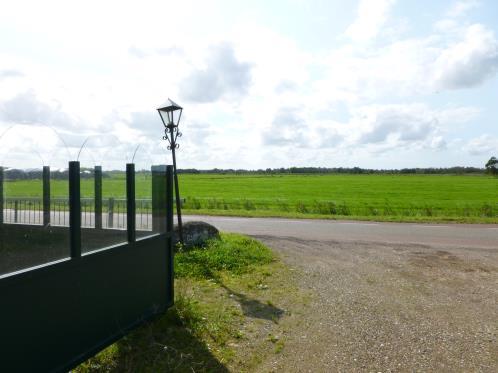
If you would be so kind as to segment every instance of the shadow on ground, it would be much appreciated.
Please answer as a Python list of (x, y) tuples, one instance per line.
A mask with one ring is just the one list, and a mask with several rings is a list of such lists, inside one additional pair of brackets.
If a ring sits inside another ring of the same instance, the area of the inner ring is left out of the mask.
[(95, 358), (91, 359), (80, 366), (79, 372), (184, 372), (230, 372), (227, 368), (211, 353), (205, 343), (199, 340), (185, 324), (176, 307), (172, 307), (165, 315), (141, 327), (120, 340), (111, 348), (103, 352)]
[(276, 322), (284, 315), (285, 311), (269, 303), (263, 303), (256, 299), (250, 297), (245, 294), (239, 293), (231, 289), (231, 288), (224, 284), (222, 277), (215, 271), (205, 265), (205, 263), (202, 263), (202, 272), (206, 278), (209, 278), (214, 280), (232, 297), (241, 304), (241, 308), (244, 315), (249, 317), (270, 320)]
[(220, 282), (220, 286), (225, 289), (228, 293), (238, 301), (241, 306), (242, 311), (245, 315), (249, 317), (270, 320), (275, 322), (279, 320), (283, 316), (285, 311), (271, 304), (267, 304), (263, 303), (256, 299), (251, 298), (244, 294), (236, 292), (227, 286)]

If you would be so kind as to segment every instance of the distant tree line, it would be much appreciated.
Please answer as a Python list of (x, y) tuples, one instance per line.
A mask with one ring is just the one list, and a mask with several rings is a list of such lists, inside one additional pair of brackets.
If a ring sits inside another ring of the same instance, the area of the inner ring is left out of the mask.
[(368, 169), (357, 167), (348, 168), (346, 167), (336, 167), (332, 168), (322, 167), (301, 167), (279, 168), (270, 168), (253, 170), (237, 169), (219, 169), (217, 168), (205, 170), (200, 170), (192, 168), (188, 169), (178, 169), (178, 173), (187, 174), (481, 174), (485, 171), (483, 168), (471, 167), (462, 167), (458, 166), (447, 168), (414, 168), (392, 169)]
[[(193, 168), (183, 169), (178, 169), (178, 174), (229, 174), (242, 175), (249, 174), (264, 175), (287, 174), (481, 174), (486, 173), (494, 175), (498, 174), (498, 162), (494, 156), (487, 163), (485, 168), (467, 167), (460, 166), (445, 168), (414, 168), (392, 169), (371, 169), (356, 167), (349, 168), (345, 167), (336, 167), (332, 168), (324, 167), (301, 167), (279, 168), (271, 168), (251, 170), (241, 169), (221, 169), (217, 168), (202, 170)], [(42, 179), (42, 169), (4, 169), (4, 176), (6, 180), (19, 180)], [(68, 180), (68, 169), (64, 170), (51, 170), (51, 179)], [(81, 179), (88, 179), (94, 177), (94, 170), (91, 168), (81, 168)], [(124, 171), (109, 171), (103, 173), (103, 178), (108, 178), (114, 173), (121, 173)], [(137, 170), (137, 174), (142, 173), (148, 173), (151, 171), (145, 170)]]

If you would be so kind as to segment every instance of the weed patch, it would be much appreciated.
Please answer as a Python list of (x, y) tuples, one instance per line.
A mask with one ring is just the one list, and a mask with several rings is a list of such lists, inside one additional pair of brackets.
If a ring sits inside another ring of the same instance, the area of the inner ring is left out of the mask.
[(205, 247), (195, 248), (188, 252), (181, 252), (176, 255), (175, 260), (175, 273), (177, 277), (190, 277), (199, 279), (204, 278), (210, 279), (216, 277), (217, 272), (221, 271), (225, 271), (236, 274), (240, 274), (249, 271), (256, 266), (270, 263), (273, 259), (273, 254), (266, 246), (255, 240), (242, 235), (222, 233), (220, 241), (215, 239), (208, 242)]

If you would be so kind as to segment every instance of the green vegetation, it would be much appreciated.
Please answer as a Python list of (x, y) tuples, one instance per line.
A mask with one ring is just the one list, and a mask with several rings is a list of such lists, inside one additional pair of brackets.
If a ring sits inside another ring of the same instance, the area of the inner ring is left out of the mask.
[(268, 264), (272, 261), (273, 255), (270, 250), (256, 240), (243, 236), (232, 234), (228, 236), (223, 234), (224, 240), (213, 240), (209, 245), (209, 249), (199, 249), (190, 251), (186, 253), (181, 252), (176, 255), (176, 276), (181, 277), (204, 278), (217, 278), (218, 271), (228, 271), (234, 274), (240, 274), (248, 272), (256, 265)]
[[(185, 213), (194, 213), (224, 215), (303, 217), (317, 218), (385, 220), (398, 221), (423, 221), (498, 222), (498, 178), (487, 175), (455, 175), (383, 174), (307, 174), (267, 174), (181, 174), (180, 179), (182, 197), (186, 197)], [(5, 183), (5, 196), (41, 196), (41, 180), (19, 180)], [(124, 197), (125, 183), (124, 174), (114, 174), (103, 181), (104, 197)], [(150, 175), (143, 173), (137, 176), (137, 198), (150, 198)], [(67, 196), (67, 183), (55, 179), (52, 184), (52, 196)], [(92, 179), (84, 179), (82, 183), (82, 196), (91, 197), (93, 192)]]
[(307, 300), (291, 285), (290, 272), (267, 247), (255, 240), (235, 234), (221, 234), (221, 240), (212, 240), (204, 247), (177, 253), (175, 257), (175, 305), (163, 316), (139, 328), (79, 366), (75, 372), (212, 372), (226, 372), (228, 368), (238, 371), (249, 371), (269, 354), (279, 353), (285, 347), (283, 339), (275, 336), (282, 335), (282, 327), (279, 323), (285, 312), (277, 306), (302, 305)]
[(491, 175), (498, 175), (498, 160), (497, 158), (493, 156), (488, 161), (485, 166), (486, 170), (487, 173)]

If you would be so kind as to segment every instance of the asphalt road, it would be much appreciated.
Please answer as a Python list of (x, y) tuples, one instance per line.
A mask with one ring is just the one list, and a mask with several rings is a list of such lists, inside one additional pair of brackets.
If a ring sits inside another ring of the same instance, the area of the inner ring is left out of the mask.
[[(436, 246), (491, 248), (498, 249), (498, 224), (487, 225), (477, 224), (441, 224), (389, 223), (358, 221), (346, 221), (311, 219), (253, 218), (190, 215), (183, 215), (184, 221), (200, 220), (208, 222), (223, 231), (237, 232), (257, 236), (270, 236), (280, 238), (294, 238), (325, 241), (421, 244)], [(30, 212), (20, 211), (19, 216), (19, 223), (30, 224), (41, 224), (42, 212)], [(69, 212), (60, 212), (52, 214), (51, 222), (55, 225), (69, 225)], [(150, 229), (152, 222), (151, 214), (137, 214), (137, 229)], [(126, 213), (114, 213), (114, 228), (124, 229), (126, 225)], [(87, 213), (82, 214), (82, 226), (93, 226), (94, 222), (93, 213)], [(13, 223), (14, 212), (7, 209), (4, 212), (4, 221)], [(104, 214), (103, 218), (104, 228), (108, 223), (108, 216)]]
[(498, 225), (462, 224), (427, 224), (366, 222), (356, 221), (310, 220), (271, 218), (250, 218), (234, 217), (200, 216), (187, 215), (183, 217), (184, 221), (201, 220), (211, 224), (223, 231), (236, 232), (251, 235), (261, 235), (277, 237), (286, 237), (325, 241), (343, 241), (389, 243), (418, 244), (437, 246), (468, 247), (498, 249)]

